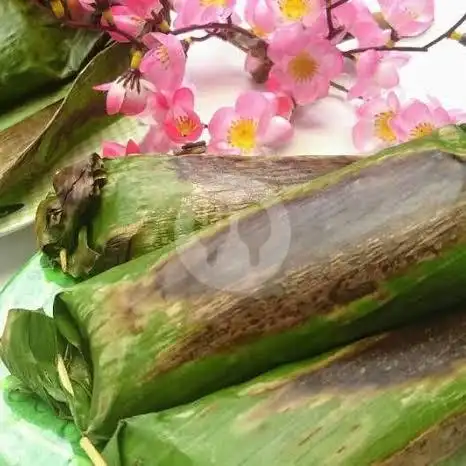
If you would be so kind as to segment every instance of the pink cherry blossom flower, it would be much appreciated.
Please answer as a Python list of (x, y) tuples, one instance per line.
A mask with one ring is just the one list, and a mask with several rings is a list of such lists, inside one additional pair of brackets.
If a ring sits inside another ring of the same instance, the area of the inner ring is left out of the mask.
[(298, 104), (307, 104), (326, 96), (329, 91), (330, 81), (341, 73), (343, 66), (343, 58), (341, 52), (327, 40), (313, 35), (311, 30), (305, 29), (298, 24), (279, 29), (273, 36), (268, 51), (269, 57), (274, 64), (271, 70), (271, 77), (280, 83), (282, 90), (290, 94)]
[(235, 154), (252, 154), (260, 152), (263, 147), (274, 147), (288, 142), (292, 136), (293, 128), (287, 119), (277, 115), (277, 108), (273, 100), (259, 92), (253, 91), (248, 91), (239, 96), (234, 107), (223, 107), (216, 111), (211, 120), (208, 127), (211, 139), (208, 149), (210, 153)]
[(102, 145), (102, 154), (104, 158), (116, 158), (124, 156), (135, 155), (140, 154), (141, 152), (139, 145), (131, 139), (124, 145), (110, 141), (104, 141)]
[(401, 108), (399, 100), (394, 92), (390, 92), (386, 98), (380, 97), (375, 98), (366, 102), (359, 107), (356, 112), (358, 120), (353, 129), (353, 141), (357, 149), (363, 152), (371, 152), (382, 147), (394, 144), (399, 141), (397, 134), (393, 127), (393, 121), (399, 113)]
[(391, 33), (389, 30), (383, 30), (376, 22), (371, 12), (362, 0), (352, 0), (337, 7), (333, 10), (333, 14), (336, 20), (337, 25), (344, 27), (346, 31), (352, 35), (357, 39), (359, 47), (371, 47), (384, 45), (389, 41)]
[[(120, 113), (130, 116), (137, 115), (144, 111), (149, 97), (155, 88), (147, 81), (141, 78), (136, 74), (134, 80), (127, 79), (123, 76), (112, 82), (99, 85), (94, 87), (95, 90), (107, 92), (106, 101), (106, 110), (109, 116)], [(138, 73), (138, 70), (132, 70), (127, 73)]]
[(253, 32), (259, 37), (264, 38), (271, 33), (278, 27), (279, 19), (279, 13), (278, 4), (272, 0), (248, 0), (246, 3), (244, 16), (246, 21), (251, 27)]
[[(133, 37), (138, 37), (142, 32), (147, 22), (153, 22), (162, 9), (162, 6), (159, 0), (125, 0), (122, 4), (111, 8), (112, 18), (113, 22), (118, 29), (129, 34)], [(112, 38), (120, 42), (128, 42), (128, 39), (120, 34), (115, 33), (111, 33)], [(104, 17), (102, 22), (107, 23)]]
[(200, 118), (194, 110), (194, 95), (190, 89), (186, 88), (180, 88), (173, 95), (170, 108), (167, 113), (164, 122), (164, 128), (166, 133), (171, 140), (178, 144), (184, 144), (197, 141), (203, 132), (204, 128)]
[(405, 141), (429, 135), (436, 129), (446, 125), (456, 123), (459, 115), (455, 112), (449, 112), (436, 101), (431, 101), (429, 105), (416, 99), (405, 106), (393, 120), (392, 125), (397, 138), (402, 141)]
[(184, 78), (186, 66), (186, 56), (182, 45), (178, 38), (171, 34), (155, 33), (151, 33), (144, 36), (143, 41), (150, 49), (143, 58), (139, 67), (145, 78), (151, 82), (160, 91), (173, 91), (179, 88)]
[(180, 28), (196, 24), (206, 24), (210, 22), (223, 21), (234, 14), (234, 9), (236, 5), (236, 0), (184, 0), (175, 2), (174, 6), (177, 14), (174, 24), (176, 28)]
[(353, 98), (361, 97), (366, 99), (374, 97), (380, 94), (383, 89), (387, 90), (396, 87), (399, 83), (399, 78), (398, 69), (406, 64), (410, 58), (409, 54), (392, 51), (384, 52), (369, 50), (359, 54), (356, 66), (357, 80), (353, 87), (349, 90), (348, 97)]
[(145, 149), (149, 147), (151, 151), (166, 151), (172, 148), (178, 147), (184, 144), (197, 141), (204, 130), (204, 126), (201, 121), (199, 116), (194, 110), (194, 95), (191, 89), (187, 88), (181, 88), (172, 93), (164, 93), (158, 92), (151, 96), (148, 106), (148, 110), (152, 116), (152, 122), (151, 127), (142, 144)]
[(378, 0), (382, 13), (387, 21), (393, 28), (399, 36), (404, 37), (416, 36), (421, 34), (431, 27), (434, 20), (434, 0)]

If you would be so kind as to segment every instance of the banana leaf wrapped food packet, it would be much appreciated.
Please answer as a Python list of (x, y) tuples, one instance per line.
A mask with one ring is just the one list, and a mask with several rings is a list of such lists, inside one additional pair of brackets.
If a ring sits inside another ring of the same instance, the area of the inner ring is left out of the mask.
[(203, 465), (254, 466), (265, 464), (272, 466), (295, 465), (346, 466), (460, 466), (464, 464), (466, 408), (466, 312), (461, 312), (363, 340), (332, 353), (323, 355), (313, 360), (279, 368), (245, 384), (216, 393), (187, 405), (122, 421), (116, 433), (103, 452), (107, 466), (121, 466), (134, 462), (141, 466)]
[(97, 273), (165, 246), (183, 234), (192, 232), (220, 220), (245, 207), (259, 203), (289, 186), (300, 184), (354, 162), (358, 157), (265, 157), (139, 156), (116, 159), (100, 159), (96, 154), (88, 159), (62, 169), (53, 177), (54, 192), (40, 203), (36, 215), (36, 231), (40, 248), (67, 273), (78, 278)]
[(39, 8), (35, 2), (28, 0), (1, 0), (0, 5), (0, 108), (4, 110), (37, 93), (47, 87), (56, 86), (77, 74), (94, 49), (101, 35), (95, 32), (65, 28), (52, 15)]
[(62, 410), (70, 410), (79, 428), (95, 442), (110, 437), (121, 418), (173, 407), (252, 377), (284, 363), (295, 361), (432, 312), (456, 307), (466, 299), (466, 191), (466, 168), (459, 149), (456, 155), (438, 150), (435, 139), (426, 139), (367, 159), (284, 192), (260, 206), (249, 207), (181, 241), (171, 242), (165, 249), (139, 257), (60, 293), (55, 299), (53, 319), (39, 312), (10, 311), (2, 342), (2, 358), (10, 371)]

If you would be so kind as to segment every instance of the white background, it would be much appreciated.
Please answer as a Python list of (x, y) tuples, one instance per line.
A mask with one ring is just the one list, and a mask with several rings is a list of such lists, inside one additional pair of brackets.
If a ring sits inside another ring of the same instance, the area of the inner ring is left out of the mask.
[[(437, 97), (445, 106), (466, 109), (466, 47), (462, 47), (453, 41), (443, 41), (428, 52), (415, 54), (408, 66), (401, 71), (403, 94), (408, 97), (424, 98), (427, 94)], [(212, 40), (202, 44), (195, 44), (190, 51), (189, 60), (189, 76), (197, 89), (197, 107), (206, 121), (218, 106), (232, 105), (239, 91), (250, 87), (250, 82), (243, 70), (244, 55), (227, 44)], [(284, 150), (284, 154), (305, 154), (328, 155), (356, 153), (351, 141), (351, 129), (354, 122), (354, 115), (351, 106), (344, 101), (344, 96), (337, 91), (329, 97), (313, 105), (307, 107), (296, 121), (296, 134), (292, 144)], [(32, 228), (29, 228), (0, 239), (0, 285), (35, 252), (35, 244)], [(425, 36), (410, 41), (410, 45), (424, 44), (446, 30), (460, 18), (466, 9), (466, 0), (436, 0), (437, 20), (435, 26)], [(376, 8), (376, 1), (371, 1), (372, 5)], [(466, 32), (466, 26), (461, 29)]]

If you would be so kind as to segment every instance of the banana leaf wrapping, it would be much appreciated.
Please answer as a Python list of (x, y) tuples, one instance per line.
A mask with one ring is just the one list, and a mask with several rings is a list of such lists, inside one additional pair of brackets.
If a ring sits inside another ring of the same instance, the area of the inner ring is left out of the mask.
[[(91, 466), (84, 452), (79, 448), (80, 432), (69, 418), (60, 417), (41, 400), (8, 374), (5, 367), (0, 361), (0, 424), (2, 428), (0, 439), (0, 465), (5, 466), (25, 465), (44, 466), (68, 466), (72, 464), (78, 466)], [(53, 296), (62, 289), (73, 284), (74, 280), (52, 266), (45, 256), (39, 253), (29, 260), (8, 282), (0, 292), (0, 327), (2, 329), (8, 310), (15, 306), (33, 310), (43, 305), (45, 312), (49, 312), (53, 303)]]
[(458, 143), (463, 136), (460, 129), (450, 128), (441, 137), (449, 136), (450, 150), (457, 146), (456, 155), (440, 151), (435, 138), (399, 147), (288, 190), (258, 206), (249, 207), (179, 242), (170, 243), (163, 251), (146, 254), (56, 295), (53, 319), (40, 312), (10, 311), (2, 341), (2, 358), (10, 371), (62, 413), (69, 409), (79, 429), (95, 442), (109, 437), (122, 418), (172, 407), (250, 378), (279, 365), (304, 358), (435, 311), (458, 307), (466, 299), (465, 196), (466, 169)]
[(94, 90), (92, 86), (113, 80), (127, 68), (129, 47), (119, 44), (107, 48), (94, 57), (64, 93), (59, 90), (56, 96), (65, 98), (43, 108), (42, 100), (37, 103), (38, 114), (30, 111), (29, 105), (11, 117), (14, 124), (6, 127), (0, 134), (0, 236), (33, 222), (34, 216), (38, 205), (51, 188), (52, 173), (75, 161), (89, 158), (88, 154), (99, 149), (103, 138), (115, 139), (128, 137), (126, 132), (129, 127), (134, 135), (134, 121), (128, 118), (110, 117), (105, 112), (105, 95)]
[(102, 454), (109, 466), (136, 464), (143, 466), (215, 466), (256, 466), (266, 464), (272, 466), (464, 466), (466, 431), (466, 313), (462, 312), (443, 318), (366, 339), (314, 360), (280, 368), (245, 384), (216, 393), (187, 405), (122, 421), (116, 433)]
[(103, 160), (95, 155), (87, 159), (65, 168), (57, 173), (53, 178), (54, 191), (39, 205), (36, 216), (36, 231), (40, 248), (67, 273), (78, 278), (97, 273), (144, 254), (162, 248), (178, 238), (222, 219), (248, 206), (259, 204), (287, 187), (300, 184), (354, 162), (358, 157), (275, 157), (271, 158), (182, 156), (144, 156)]
[(54, 17), (41, 9), (31, 0), (1, 0), (0, 5), (0, 109), (3, 110), (40, 91), (47, 87), (55, 86), (76, 75), (95, 47), (101, 36), (97, 33), (88, 31), (68, 29), (62, 27)]

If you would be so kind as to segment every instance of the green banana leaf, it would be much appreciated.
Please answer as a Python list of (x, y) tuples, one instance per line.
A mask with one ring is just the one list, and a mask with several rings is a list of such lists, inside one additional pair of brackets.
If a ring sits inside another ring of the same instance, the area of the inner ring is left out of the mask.
[(54, 192), (39, 205), (36, 217), (36, 231), (40, 248), (66, 272), (75, 277), (83, 277), (100, 272), (131, 259), (161, 248), (183, 235), (220, 220), (245, 207), (258, 204), (293, 184), (298, 185), (354, 162), (356, 157), (264, 157), (142, 156), (105, 160), (93, 155), (88, 159), (65, 168), (53, 177)]
[[(24, 126), (30, 124), (17, 116), (9, 120), (17, 123), (8, 127), (1, 133), (5, 142), (5, 149), (0, 149), (0, 236), (25, 226), (33, 221), (35, 211), (39, 203), (51, 188), (52, 175), (59, 169), (77, 160), (88, 157), (89, 153), (99, 150), (103, 139), (118, 140), (129, 136), (137, 136), (137, 127), (133, 119), (108, 116), (105, 111), (105, 95), (92, 89), (94, 85), (113, 80), (128, 67), (128, 47), (118, 44), (105, 49), (96, 56), (78, 76), (57, 109), (54, 104), (39, 108), (42, 115), (26, 113), (31, 118), (35, 118), (38, 125), (29, 136), (24, 137)], [(58, 91), (58, 102), (61, 95)], [(11, 150), (15, 146), (17, 150)]]
[[(73, 422), (57, 415), (54, 410), (12, 377), (7, 378), (8, 372), (0, 362), (0, 424), (2, 428), (0, 436), (0, 465), (5, 466), (27, 465), (42, 466), (90, 466), (90, 462), (79, 446), (81, 435)], [(52, 266), (47, 258), (41, 254), (36, 254), (4, 287), (0, 293), (0, 325), (2, 329), (8, 310), (15, 306), (33, 310), (40, 307), (51, 314), (54, 295), (65, 287), (73, 285), (75, 281)]]
[(277, 369), (243, 385), (219, 392), (187, 405), (122, 421), (116, 433), (103, 453), (108, 466), (135, 464), (142, 466), (256, 466), (261, 465), (284, 466), (464, 466), (466, 431), (466, 313), (462, 312), (367, 339), (309, 361)]
[(29, 114), (23, 119), (4, 130), (0, 132), (0, 177), (8, 170), (21, 153), (27, 149), (31, 142), (38, 138), (60, 106), (61, 100), (59, 97), (49, 105), (47, 105), (39, 110)]
[[(73, 278), (68, 275), (63, 273), (53, 265), (47, 257), (40, 253), (37, 253), (6, 283), (0, 292), (0, 328), (4, 328), (5, 323), (8, 311), (13, 308), (21, 308), (30, 310), (34, 310), (40, 308), (49, 315), (53, 315), (53, 306), (54, 296), (60, 291), (77, 283)], [(7, 374), (6, 369), (0, 361), (0, 377)]]
[(76, 75), (91, 54), (101, 38), (100, 34), (94, 32), (64, 28), (52, 15), (45, 12), (30, 0), (1, 0), (0, 5), (0, 106), (2, 112), (25, 101), (29, 97), (36, 96), (39, 91), (50, 92), (53, 88)]
[[(466, 298), (466, 206), (465, 191), (466, 171), (461, 150), (465, 135), (460, 128), (450, 127), (427, 139), (404, 145), (288, 190), (258, 206), (248, 208), (193, 235), (168, 245), (165, 250), (141, 256), (62, 292), (55, 297), (53, 319), (42, 313), (17, 309), (10, 311), (2, 342), (2, 358), (11, 372), (50, 404), (71, 413), (79, 429), (94, 442), (108, 438), (122, 418), (177, 406), (264, 372), (282, 364), (304, 358), (438, 311), (460, 306)], [(456, 149), (456, 154), (439, 151), (440, 146)], [(46, 368), (47, 385), (41, 368)]]

